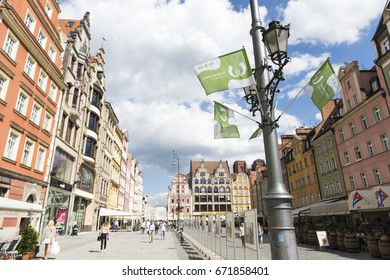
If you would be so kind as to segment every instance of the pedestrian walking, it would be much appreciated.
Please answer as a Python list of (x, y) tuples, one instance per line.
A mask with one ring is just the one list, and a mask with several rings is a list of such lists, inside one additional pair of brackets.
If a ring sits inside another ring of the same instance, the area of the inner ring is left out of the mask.
[(100, 241), (100, 247), (101, 253), (105, 253), (105, 252), (107, 245), (107, 241), (109, 238), (109, 229), (110, 227), (108, 222), (104, 222), (101, 227), (99, 231)]
[(54, 221), (50, 219), (48, 223), (43, 230), (41, 238), (41, 243), (45, 245), (44, 252), (44, 259), (46, 260), (50, 251), (51, 246), (56, 239), (56, 229), (54, 225)]
[(240, 236), (242, 244), (242, 247), (246, 246), (245, 245), (245, 230), (244, 223), (241, 223), (239, 230), (240, 232)]
[(149, 239), (149, 243), (153, 242), (153, 236), (155, 232), (155, 224), (152, 222), (154, 221), (152, 221), (149, 226), (148, 231)]
[(262, 250), (263, 248), (263, 238), (264, 230), (260, 223), (258, 223), (258, 238), (259, 246)]
[(145, 233), (146, 223), (144, 219), (141, 224), (141, 234), (144, 234)]
[(167, 226), (165, 221), (160, 225), (161, 239), (161, 240), (165, 240), (165, 236), (166, 228)]

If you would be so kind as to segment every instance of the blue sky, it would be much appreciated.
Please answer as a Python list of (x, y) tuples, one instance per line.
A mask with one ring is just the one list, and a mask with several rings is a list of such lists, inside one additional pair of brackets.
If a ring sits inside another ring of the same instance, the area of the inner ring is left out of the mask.
[[(265, 159), (262, 138), (249, 142), (249, 137), (256, 128), (256, 124), (243, 117), (235, 115), (241, 135), (240, 139), (213, 139), (213, 99), (250, 117), (249, 108), (242, 100), (243, 90), (220, 92), (207, 96), (193, 71), (192, 66), (232, 51), (245, 47), (252, 67), (254, 67), (252, 40), (250, 35), (251, 17), (248, 0), (195, 0), (177, 1), (155, 0), (146, 1), (96, 0), (61, 0), (61, 18), (81, 19), (86, 11), (90, 11), (92, 40), (91, 49), (92, 55), (101, 46), (104, 38), (107, 96), (119, 119), (121, 128), (129, 131), (129, 150), (138, 160), (144, 175), (144, 192), (149, 195), (150, 204), (158, 204), (165, 199), (167, 190), (177, 170), (177, 166), (172, 166), (172, 150), (176, 151), (180, 161), (180, 173), (188, 173), (190, 160), (228, 161), (231, 167), (235, 160), (246, 160), (249, 165), (258, 158)], [(265, 28), (272, 20), (278, 20), (283, 24), (290, 24), (289, 53), (291, 61), (285, 68), (285, 81), (279, 85), (280, 92), (275, 98), (278, 102), (277, 116), (306, 83), (328, 56), (336, 72), (345, 61), (357, 60), (362, 69), (372, 69), (375, 55), (371, 40), (387, 0), (358, 1), (354, 0), (288, 0), (280, 1), (268, 0), (259, 2), (262, 21)], [(320, 122), (319, 112), (308, 97), (302, 93), (280, 120), (278, 134), (292, 133), (297, 126), (314, 126)]]

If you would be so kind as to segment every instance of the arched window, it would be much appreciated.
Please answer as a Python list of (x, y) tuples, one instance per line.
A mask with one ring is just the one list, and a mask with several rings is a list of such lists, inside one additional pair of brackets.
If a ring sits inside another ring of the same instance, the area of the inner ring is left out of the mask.
[(206, 193), (206, 187), (204, 186), (203, 185), (200, 189), (201, 194), (202, 193)]
[(207, 182), (208, 184), (212, 184), (212, 180), (210, 179), (208, 179)]
[(220, 184), (224, 184), (224, 179), (222, 178), (220, 178), (219, 181)]
[(211, 193), (212, 193), (212, 187), (208, 187), (208, 191), (206, 192)]
[(200, 183), (202, 184), (206, 184), (206, 179), (205, 178), (201, 178)]
[(194, 182), (194, 184), (199, 184), (199, 180), (197, 179), (195, 179)]
[(214, 187), (214, 193), (218, 193), (218, 187)]
[(231, 191), (230, 187), (226, 187), (226, 193), (230, 193)]
[(199, 187), (195, 187), (195, 193), (199, 193)]
[(225, 192), (225, 188), (224, 187), (220, 187), (219, 190), (220, 193), (224, 193)]
[(230, 180), (228, 179), (226, 179), (226, 184), (230, 184)]

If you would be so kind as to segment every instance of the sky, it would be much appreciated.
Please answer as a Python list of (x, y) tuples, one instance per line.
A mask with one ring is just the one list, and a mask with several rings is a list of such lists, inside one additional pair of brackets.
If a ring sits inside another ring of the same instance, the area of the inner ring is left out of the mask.
[[(100, 47), (104, 46), (105, 56), (106, 95), (119, 119), (119, 127), (129, 131), (129, 150), (139, 162), (143, 174), (144, 190), (151, 205), (165, 205), (168, 188), (177, 172), (189, 174), (190, 161), (228, 161), (231, 173), (234, 160), (245, 160), (249, 166), (257, 159), (265, 159), (263, 138), (247, 141), (257, 127), (256, 123), (236, 113), (236, 120), (241, 135), (240, 139), (214, 139), (214, 100), (223, 104), (259, 122), (259, 114), (252, 118), (249, 107), (243, 100), (244, 93), (242, 89), (214, 93), (207, 96), (191, 67), (225, 54), (245, 47), (251, 66), (255, 67), (250, 31), (252, 19), (248, 0), (154, 0), (134, 1), (112, 0), (61, 0), (61, 19), (82, 19), (86, 11), (90, 12), (91, 26), (91, 54), (95, 54)], [(274, 97), (278, 102), (275, 115), (279, 116), (325, 60), (329, 57), (335, 71), (347, 61), (358, 61), (360, 69), (371, 69), (374, 65), (375, 54), (371, 41), (380, 19), (386, 0), (357, 1), (353, 0), (267, 0), (259, 2), (261, 20), (264, 27), (274, 20), (278, 20), (282, 25), (290, 24), (289, 55), (291, 61), (284, 69), (285, 80), (279, 84), (280, 92)], [(279, 120), (278, 135), (294, 134), (295, 128), (302, 126), (313, 127), (322, 121), (320, 113), (307, 95), (301, 93)], [(173, 149), (180, 164), (172, 165)]]

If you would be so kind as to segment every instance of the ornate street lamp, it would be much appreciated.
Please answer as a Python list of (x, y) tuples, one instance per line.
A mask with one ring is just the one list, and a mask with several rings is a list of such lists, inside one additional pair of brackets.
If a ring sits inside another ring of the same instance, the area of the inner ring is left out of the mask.
[[(254, 115), (259, 110), (261, 117), (259, 125), (263, 133), (266, 160), (269, 167), (267, 170), (268, 184), (268, 188), (264, 198), (266, 203), (269, 226), (269, 232), (271, 248), (271, 255), (272, 259), (297, 259), (297, 252), (296, 239), (293, 224), (291, 201), (292, 197), (287, 191), (283, 181), (281, 165), (279, 155), (277, 135), (278, 119), (275, 120), (273, 103), (275, 93), (278, 92), (277, 87), (280, 81), (284, 80), (283, 73), (283, 68), (290, 60), (287, 55), (287, 43), (289, 35), (289, 26), (281, 26), (278, 21), (271, 22), (268, 29), (262, 27), (259, 13), (258, 0), (250, 0), (252, 19), (252, 27), (250, 32), (252, 37), (254, 53), (255, 63), (254, 75), (257, 83), (255, 87), (245, 89), (245, 99), (251, 106), (250, 112)], [(275, 71), (268, 64), (264, 44), (266, 45), (268, 52), (268, 56), (271, 60), (278, 67)], [(272, 72), (272, 78), (268, 77)]]

